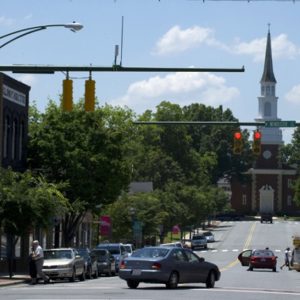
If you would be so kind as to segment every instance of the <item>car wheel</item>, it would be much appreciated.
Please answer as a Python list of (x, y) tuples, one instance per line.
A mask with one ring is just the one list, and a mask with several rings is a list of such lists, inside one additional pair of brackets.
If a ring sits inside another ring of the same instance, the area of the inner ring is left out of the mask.
[(130, 289), (136, 289), (138, 287), (139, 283), (138, 281), (132, 280), (127, 280), (127, 284)]
[(211, 272), (209, 273), (206, 281), (206, 287), (209, 288), (214, 288), (215, 284), (216, 277), (215, 279), (215, 273), (213, 271), (209, 271)]
[(91, 279), (92, 277), (92, 268), (90, 265), (88, 268), (88, 272), (86, 273), (86, 277), (87, 279)]
[(74, 282), (76, 278), (76, 272), (75, 268), (73, 268), (73, 272), (71, 277), (69, 279), (70, 282)]
[(81, 275), (79, 277), (80, 282), (81, 281), (85, 281), (86, 277), (85, 276), (86, 273), (84, 268), (83, 271)]
[(272, 269), (274, 273), (275, 271), (276, 273), (276, 267), (275, 267)]
[(167, 283), (166, 282), (166, 287), (170, 289), (174, 289), (177, 288), (179, 279), (178, 274), (176, 272), (172, 272)]
[(249, 270), (248, 268), (249, 271), (253, 271), (253, 266), (249, 266)]

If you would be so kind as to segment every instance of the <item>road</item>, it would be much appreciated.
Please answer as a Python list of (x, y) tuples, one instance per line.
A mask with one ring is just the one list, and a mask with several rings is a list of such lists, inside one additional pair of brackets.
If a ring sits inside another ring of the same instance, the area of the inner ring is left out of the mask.
[(291, 236), (300, 231), (300, 222), (279, 221), (275, 220), (274, 224), (262, 224), (256, 221), (223, 222), (214, 231), (216, 242), (210, 243), (208, 251), (197, 251), (197, 254), (218, 265), (222, 273), (221, 280), (216, 283), (216, 289), (206, 289), (204, 284), (189, 284), (181, 285), (175, 290), (167, 290), (164, 285), (154, 284), (140, 284), (138, 289), (134, 290), (128, 289), (126, 283), (117, 277), (103, 277), (96, 279), (72, 283), (66, 282), (57, 282), (53, 284), (40, 284), (33, 286), (24, 284), (0, 288), (0, 300), (28, 300), (39, 299), (48, 300), (52, 299), (61, 300), (75, 299), (80, 300), (92, 299), (105, 300), (129, 299), (136, 300), (141, 299), (148, 300), (153, 299), (158, 300), (207, 299), (238, 300), (242, 299), (269, 300), (296, 300), (300, 299), (300, 272), (278, 269), (276, 273), (271, 270), (261, 270), (247, 271), (247, 267), (241, 267), (237, 259), (238, 254), (245, 248), (261, 248), (270, 247), (278, 256), (278, 266), (283, 263), (283, 252), (286, 247), (292, 245)]

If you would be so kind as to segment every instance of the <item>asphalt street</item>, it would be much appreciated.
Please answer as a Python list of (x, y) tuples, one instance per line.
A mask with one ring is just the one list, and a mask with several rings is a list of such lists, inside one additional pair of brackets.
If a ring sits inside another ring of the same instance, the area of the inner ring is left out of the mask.
[(254, 249), (269, 247), (278, 255), (278, 265), (283, 264), (283, 253), (285, 248), (292, 245), (291, 237), (300, 230), (300, 222), (277, 221), (272, 224), (262, 224), (258, 221), (221, 222), (220, 226), (213, 231), (216, 239), (216, 243), (210, 243), (208, 251), (197, 251), (197, 254), (218, 265), (222, 273), (221, 280), (217, 282), (215, 289), (207, 289), (204, 284), (181, 284), (177, 290), (167, 290), (164, 285), (154, 284), (140, 284), (138, 289), (134, 290), (127, 288), (126, 282), (117, 277), (103, 277), (96, 279), (72, 283), (65, 281), (46, 285), (40, 284), (33, 286), (22, 284), (0, 288), (0, 300), (31, 300), (35, 299), (52, 300), (67, 300), (71, 299), (82, 300), (90, 299), (107, 300), (131, 299), (136, 300), (141, 299), (145, 300), (152, 299), (159, 300), (200, 299), (245, 300), (252, 299), (293, 300), (300, 299), (300, 272), (277, 269), (277, 273), (270, 270), (256, 270), (252, 272), (241, 266), (237, 259), (238, 254), (244, 249)]

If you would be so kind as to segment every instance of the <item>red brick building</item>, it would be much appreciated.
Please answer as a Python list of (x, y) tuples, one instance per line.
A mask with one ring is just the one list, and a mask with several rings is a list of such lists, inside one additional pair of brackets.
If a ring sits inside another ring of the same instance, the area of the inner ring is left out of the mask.
[[(300, 214), (300, 207), (297, 207), (293, 201), (294, 194), (292, 186), (298, 175), (295, 167), (285, 165), (281, 162), (279, 154), (280, 148), (283, 144), (282, 136), (282, 132), (280, 128), (273, 128), (261, 127), (260, 130), (262, 134), (262, 142), (261, 153), (257, 158), (252, 167), (246, 172), (249, 180), (243, 184), (237, 181), (233, 181), (231, 185), (232, 192), (231, 201), (232, 208), (237, 212), (246, 214), (253, 213), (260, 213), (265, 207), (269, 207), (274, 214), (287, 214), (289, 215)], [(259, 112), (258, 117), (255, 121), (281, 121), (277, 116), (277, 104), (278, 98), (276, 95), (276, 81), (273, 70), (271, 42), (271, 35), (268, 31), (264, 67), (263, 74), (260, 82), (261, 90), (258, 100)]]

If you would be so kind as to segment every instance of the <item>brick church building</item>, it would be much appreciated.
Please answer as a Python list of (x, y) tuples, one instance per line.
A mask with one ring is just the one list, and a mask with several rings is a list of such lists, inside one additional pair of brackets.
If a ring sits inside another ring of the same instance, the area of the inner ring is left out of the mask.
[[(282, 139), (282, 131), (280, 128), (264, 127), (259, 128), (262, 134), (261, 154), (257, 158), (250, 169), (245, 173), (249, 180), (243, 184), (234, 180), (231, 184), (231, 206), (236, 212), (246, 214), (253, 214), (263, 212), (264, 208), (268, 207), (274, 215), (286, 214), (291, 215), (300, 214), (300, 207), (296, 206), (293, 200), (294, 194), (292, 187), (298, 175), (295, 167), (286, 165), (282, 163), (279, 154), (280, 148), (284, 143)], [(280, 121), (277, 115), (277, 108), (278, 98), (276, 95), (276, 81), (273, 68), (270, 30), (267, 36), (267, 40), (265, 58), (263, 73), (260, 82), (260, 95), (258, 98), (258, 116), (254, 121)]]

